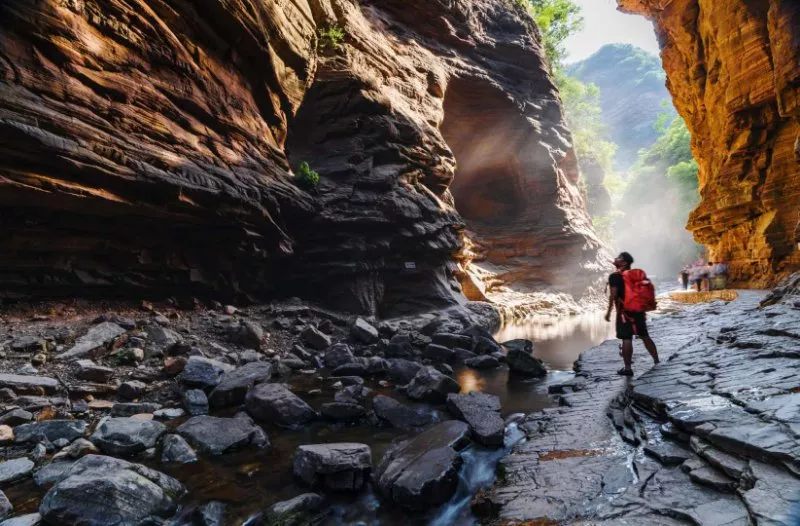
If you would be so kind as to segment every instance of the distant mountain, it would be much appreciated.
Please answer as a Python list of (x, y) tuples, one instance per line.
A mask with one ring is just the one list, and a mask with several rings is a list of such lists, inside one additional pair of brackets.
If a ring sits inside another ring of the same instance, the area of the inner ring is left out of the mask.
[[(615, 158), (614, 169), (626, 172), (635, 163), (639, 149), (651, 147), (658, 135), (654, 125), (660, 113), (669, 112), (669, 124), (675, 114), (670, 95), (665, 86), (665, 74), (659, 57), (629, 44), (608, 44), (587, 59), (567, 66), (566, 73), (585, 83), (594, 83), (600, 88), (600, 104), (603, 111), (603, 120), (608, 128), (609, 139), (620, 146)], [(661, 105), (664, 101), (668, 102), (666, 108)]]

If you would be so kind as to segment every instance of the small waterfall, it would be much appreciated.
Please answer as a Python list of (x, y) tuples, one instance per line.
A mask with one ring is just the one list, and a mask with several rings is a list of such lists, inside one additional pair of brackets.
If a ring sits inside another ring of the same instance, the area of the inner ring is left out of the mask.
[(510, 451), (512, 447), (521, 441), (526, 436), (514, 421), (505, 428), (504, 447), (492, 450), (472, 445), (461, 454), (464, 461), (460, 475), (459, 485), (455, 495), (449, 502), (445, 504), (431, 520), (429, 524), (435, 526), (471, 525), (477, 523), (471, 514), (470, 507), (473, 496), (481, 489), (488, 487), (494, 481), (497, 462)]

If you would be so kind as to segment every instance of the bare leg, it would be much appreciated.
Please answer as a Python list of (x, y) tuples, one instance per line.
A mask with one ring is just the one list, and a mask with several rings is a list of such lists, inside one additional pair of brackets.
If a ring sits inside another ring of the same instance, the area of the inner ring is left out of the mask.
[(633, 343), (632, 339), (627, 339), (622, 341), (622, 357), (624, 362), (624, 366), (626, 371), (631, 371), (632, 368)]
[(649, 338), (643, 338), (642, 340), (647, 350), (653, 359), (655, 364), (659, 364), (660, 362), (656, 346), (653, 340)]

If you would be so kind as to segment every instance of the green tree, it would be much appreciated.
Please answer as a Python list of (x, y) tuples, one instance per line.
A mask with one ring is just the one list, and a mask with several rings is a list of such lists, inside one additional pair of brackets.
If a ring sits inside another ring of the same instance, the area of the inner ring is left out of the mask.
[(553, 74), (562, 68), (566, 53), (564, 42), (568, 37), (581, 29), (584, 21), (582, 16), (580, 7), (571, 0), (521, 0), (522, 4), (526, 6), (535, 20), (541, 32), (546, 54)]

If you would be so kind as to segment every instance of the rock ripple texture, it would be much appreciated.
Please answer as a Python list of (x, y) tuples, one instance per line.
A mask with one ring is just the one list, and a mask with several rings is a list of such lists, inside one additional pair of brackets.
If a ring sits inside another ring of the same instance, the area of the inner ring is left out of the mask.
[[(556, 286), (582, 292), (600, 267), (602, 249), (585, 208), (576, 158), (535, 25), (523, 8), (504, 0), (470, 2), (443, 0), (274, 0), (207, 3), (146, 0), (80, 2), (47, 0), (39, 2), (4, 2), (0, 12), (0, 189), (2, 294), (72, 295), (115, 291), (143, 296), (143, 289), (179, 293), (249, 294), (264, 297), (276, 291), (314, 296), (354, 312), (385, 315), (462, 303), (454, 257), (464, 245), (464, 221), (470, 224), (487, 260), (506, 271), (497, 279), (533, 287)], [(293, 172), (303, 160), (322, 174), (318, 190), (309, 194), (293, 183)], [(319, 32), (337, 24), (347, 36), (339, 47), (318, 45)]]

